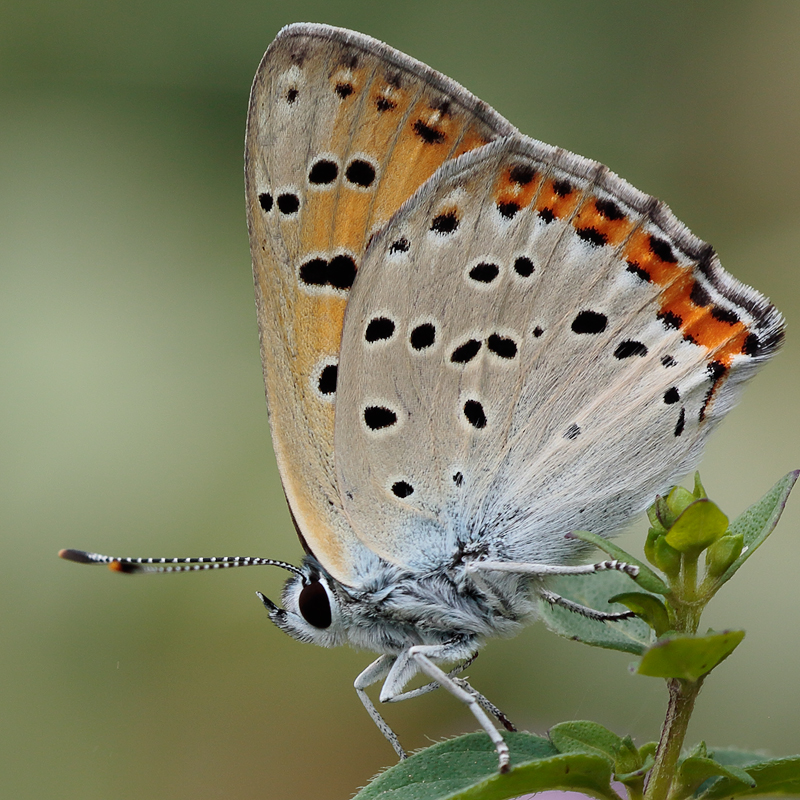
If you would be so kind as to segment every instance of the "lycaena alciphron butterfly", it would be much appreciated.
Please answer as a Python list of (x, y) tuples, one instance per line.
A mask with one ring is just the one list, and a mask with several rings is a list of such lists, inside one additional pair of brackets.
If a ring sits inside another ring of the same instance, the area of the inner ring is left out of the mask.
[[(613, 561), (574, 567), (584, 545), (566, 534), (579, 529), (610, 537), (697, 463), (708, 434), (736, 402), (745, 381), (776, 352), (783, 335), (783, 317), (763, 296), (724, 272), (712, 247), (696, 238), (661, 202), (637, 190), (598, 163), (531, 139), (449, 78), (365, 35), (321, 25), (299, 24), (282, 29), (259, 66), (252, 90), (246, 140), (246, 193), (258, 321), (272, 436), (283, 485), (306, 556), (301, 567), (267, 559), (119, 559), (71, 550), (61, 555), (84, 563), (106, 563), (120, 572), (179, 571), (270, 563), (290, 571), (281, 608), (260, 594), (274, 624), (299, 640), (330, 646), (348, 642), (381, 654), (355, 681), (355, 689), (374, 721), (402, 758), (405, 751), (364, 690), (382, 680), (381, 702), (394, 702), (442, 686), (467, 705), (496, 746), (501, 770), (508, 769), (508, 749), (489, 715), (512, 727), (497, 709), (457, 675), (488, 637), (512, 634), (531, 617), (537, 596), (603, 621), (624, 618), (567, 602), (545, 587), (546, 576), (616, 569), (635, 574), (636, 568)], [(433, 682), (411, 692), (403, 688), (420, 671)]]

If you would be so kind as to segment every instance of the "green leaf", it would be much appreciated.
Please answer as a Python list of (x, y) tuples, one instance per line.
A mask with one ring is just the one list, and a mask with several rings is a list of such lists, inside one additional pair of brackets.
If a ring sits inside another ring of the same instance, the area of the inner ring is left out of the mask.
[[(762, 795), (787, 795), (796, 796), (800, 795), (800, 756), (787, 757), (760, 761), (746, 765), (746, 772), (755, 782), (755, 788), (744, 787), (737, 779), (729, 778), (717, 779), (698, 796), (703, 800), (721, 800), (734, 797), (750, 797)], [(721, 755), (721, 751), (716, 751), (715, 755)]]
[(789, 495), (800, 474), (800, 469), (789, 473), (771, 488), (767, 494), (737, 517), (730, 526), (731, 535), (742, 534), (744, 542), (744, 548), (741, 554), (714, 584), (717, 588), (729, 580), (742, 565), (766, 539), (774, 529), (782, 513)]
[(744, 540), (742, 534), (732, 534), (728, 533), (716, 541), (705, 552), (706, 570), (709, 580), (713, 580), (723, 575), (742, 553), (744, 546)]
[(600, 724), (589, 721), (572, 721), (554, 725), (548, 733), (550, 739), (560, 753), (585, 753), (605, 757), (613, 765), (617, 753), (623, 742), (622, 738)]
[(602, 800), (620, 800), (610, 786), (611, 769), (607, 759), (582, 753), (560, 754), (548, 739), (524, 733), (505, 733), (504, 738), (510, 747), (512, 770), (506, 775), (497, 772), (497, 755), (485, 733), (474, 733), (436, 744), (391, 767), (371, 781), (353, 800), (507, 800), (524, 794), (549, 790), (579, 791)]
[(731, 765), (725, 766), (708, 757), (698, 756), (689, 756), (679, 764), (677, 777), (678, 787), (673, 791), (673, 796), (679, 798), (688, 796), (710, 778), (720, 776), (727, 778), (735, 784), (739, 784), (743, 787), (755, 788), (755, 780), (741, 767)]
[(718, 748), (709, 751), (708, 756), (712, 758), (719, 763), (726, 765), (745, 766), (749, 764), (758, 763), (767, 760), (767, 754), (763, 752), (746, 751), (734, 748)]
[(669, 593), (670, 589), (649, 567), (613, 543), (595, 534), (585, 531), (573, 531), (570, 536), (593, 545), (616, 560), (637, 566), (640, 574), (634, 580), (639, 586), (647, 591), (658, 594), (665, 595)]
[(644, 655), (639, 664), (637, 672), (647, 676), (666, 678), (678, 678), (694, 681), (707, 674), (731, 653), (744, 638), (745, 632), (732, 630), (713, 633), (703, 636), (693, 636), (682, 634), (668, 635), (656, 642)]
[[(567, 638), (595, 646), (641, 655), (652, 642), (651, 630), (642, 620), (635, 618), (620, 621), (604, 622), (589, 619), (540, 599), (538, 605), (539, 617), (551, 631)], [(625, 590), (630, 586), (630, 579), (622, 573), (609, 571), (590, 575), (560, 577), (549, 582), (548, 586), (561, 595), (578, 603), (600, 610), (611, 610), (608, 605), (608, 598)]]
[(658, 598), (651, 594), (635, 592), (626, 592), (609, 598), (609, 602), (622, 604), (635, 613), (649, 625), (655, 632), (656, 636), (660, 636), (670, 630), (670, 624), (667, 609)]
[(723, 535), (728, 528), (728, 519), (715, 503), (707, 499), (700, 499), (690, 504), (678, 517), (667, 533), (665, 539), (670, 546), (683, 553), (696, 553), (706, 548)]

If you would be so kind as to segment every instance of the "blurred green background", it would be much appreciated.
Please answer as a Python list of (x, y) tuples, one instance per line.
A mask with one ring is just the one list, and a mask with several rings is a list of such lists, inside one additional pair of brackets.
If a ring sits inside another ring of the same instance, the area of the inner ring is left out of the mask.
[[(258, 349), (242, 188), (243, 135), (249, 86), (260, 57), (281, 26), (294, 20), (327, 22), (368, 32), (459, 80), (530, 135), (602, 161), (640, 188), (665, 200), (698, 235), (716, 245), (726, 269), (771, 296), (789, 320), (786, 349), (755, 382), (712, 442), (702, 468), (707, 488), (729, 514), (738, 513), (787, 471), (800, 466), (800, 325), (800, 4), (793, 2), (379, 2), (108, 0), (5, 0), (0, 11), (0, 321), (2, 652), (0, 796), (11, 798), (271, 798), (344, 798), (395, 757), (359, 704), (351, 682), (371, 657), (345, 649), (326, 651), (292, 641), (271, 626), (253, 591), (277, 597), (284, 575), (276, 570), (188, 576), (127, 578), (58, 561), (55, 551), (67, 545), (120, 555), (260, 555), (299, 561), (301, 552), (283, 501), (269, 440)], [(800, 752), (799, 497), (794, 497), (775, 537), (721, 594), (705, 622), (716, 627), (743, 626), (749, 633), (739, 651), (715, 673), (700, 698), (689, 739), (789, 753)], [(491, 643), (469, 673), (475, 684), (521, 725), (540, 732), (559, 720), (589, 717), (642, 741), (656, 737), (666, 698), (661, 682), (628, 674), (626, 655), (582, 648), (533, 626), (515, 640)], [(432, 695), (385, 711), (408, 748), (475, 727), (470, 715), (449, 697)], [(641, 547), (642, 524), (621, 543)]]

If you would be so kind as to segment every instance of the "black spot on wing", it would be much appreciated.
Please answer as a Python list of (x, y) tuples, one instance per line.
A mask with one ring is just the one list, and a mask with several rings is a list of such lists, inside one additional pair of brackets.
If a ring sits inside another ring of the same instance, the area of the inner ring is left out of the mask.
[(377, 317), (370, 320), (365, 331), (365, 340), (370, 343), (386, 340), (392, 337), (395, 331), (395, 324), (392, 320), (385, 317)]
[(497, 204), (497, 208), (500, 215), (506, 219), (512, 219), (519, 211), (521, 207), (518, 203), (511, 201), (507, 202), (502, 202)]
[(479, 283), (490, 283), (496, 279), (499, 274), (499, 267), (495, 264), (487, 262), (481, 262), (471, 268), (468, 274), (471, 279)]
[(351, 288), (356, 275), (357, 269), (354, 259), (347, 255), (339, 255), (330, 260), (328, 269), (329, 273), (329, 282), (334, 288), (343, 289), (347, 289)]
[(516, 357), (518, 350), (517, 344), (512, 338), (502, 336), (498, 334), (491, 334), (487, 340), (487, 346), (490, 351), (499, 357), (505, 359), (512, 359)]
[(423, 323), (412, 330), (409, 340), (412, 348), (418, 351), (429, 348), (435, 343), (436, 333), (436, 327), (431, 323)]
[(353, 85), (347, 82), (338, 82), (335, 87), (335, 92), (342, 101), (352, 95), (355, 91)]
[(428, 125), (421, 120), (416, 120), (412, 125), (413, 132), (427, 144), (440, 144), (445, 141), (446, 136), (443, 131)]
[(674, 430), (674, 437), (680, 437), (685, 429), (685, 408), (681, 408), (679, 416), (678, 421)]
[(595, 201), (595, 207), (600, 214), (609, 220), (614, 221), (622, 219), (625, 215), (618, 205), (609, 199), (599, 199)]
[(643, 343), (633, 340), (627, 340), (620, 343), (615, 350), (614, 355), (617, 359), (624, 359), (636, 356), (643, 356), (647, 355), (648, 351), (647, 347)]
[(376, 174), (375, 169), (371, 164), (366, 161), (359, 159), (354, 159), (348, 166), (345, 172), (346, 179), (351, 183), (366, 189), (374, 182)]
[(450, 362), (458, 364), (464, 364), (469, 362), (477, 355), (481, 348), (482, 342), (475, 339), (471, 339), (454, 349), (450, 357)]
[(521, 277), (528, 277), (534, 272), (534, 265), (532, 260), (525, 256), (521, 256), (516, 258), (513, 266), (516, 273)]
[(572, 322), (571, 330), (577, 334), (597, 334), (603, 332), (606, 328), (608, 320), (605, 314), (589, 310), (584, 310), (579, 313)]
[(519, 185), (527, 185), (534, 179), (536, 172), (534, 168), (528, 165), (517, 165), (512, 167), (509, 173), (509, 179), (513, 182)]
[(651, 252), (654, 254), (664, 262), (673, 264), (678, 262), (669, 243), (661, 238), (651, 234), (649, 244)]
[(430, 228), (430, 230), (441, 235), (446, 235), (454, 233), (457, 229), (459, 224), (459, 220), (455, 212), (446, 212), (433, 218)]
[(579, 238), (591, 245), (597, 247), (605, 245), (607, 242), (607, 236), (593, 227), (585, 227), (581, 228), (576, 228), (576, 232)]
[(487, 421), (485, 412), (481, 403), (475, 400), (468, 400), (464, 403), (463, 410), (464, 416), (471, 425), (477, 429), (482, 429), (486, 427)]
[(293, 193), (284, 193), (278, 196), (277, 205), (280, 212), (285, 215), (292, 215), (298, 211), (300, 204), (299, 197)]
[(415, 491), (412, 485), (405, 481), (398, 481), (392, 484), (392, 492), (399, 498), (403, 499), (411, 495)]
[(369, 406), (364, 409), (363, 415), (365, 423), (369, 429), (374, 431), (383, 429), (394, 426), (397, 422), (397, 414), (392, 410), (383, 406)]
[(316, 185), (327, 185), (333, 183), (338, 176), (338, 166), (335, 162), (321, 158), (312, 165), (308, 178), (310, 183)]
[(329, 364), (324, 367), (320, 373), (318, 381), (318, 388), (321, 394), (326, 395), (331, 395), (335, 393), (336, 389), (338, 369), (337, 364)]
[(651, 282), (651, 274), (644, 269), (640, 267), (638, 263), (629, 260), (626, 267), (627, 271), (635, 275), (644, 282)]

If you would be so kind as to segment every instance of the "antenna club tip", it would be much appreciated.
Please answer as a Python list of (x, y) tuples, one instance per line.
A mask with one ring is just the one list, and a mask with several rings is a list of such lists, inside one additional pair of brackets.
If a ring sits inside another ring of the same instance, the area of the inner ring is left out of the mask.
[(93, 563), (93, 559), (91, 559), (89, 554), (85, 551), (66, 548), (59, 550), (58, 555), (60, 558), (78, 563)]
[(140, 565), (125, 562), (118, 560), (113, 560), (108, 563), (108, 568), (113, 571), (125, 574), (130, 574), (141, 571)]

